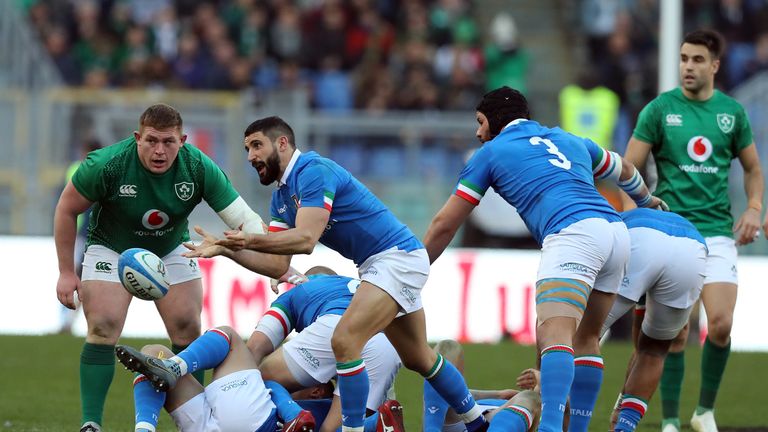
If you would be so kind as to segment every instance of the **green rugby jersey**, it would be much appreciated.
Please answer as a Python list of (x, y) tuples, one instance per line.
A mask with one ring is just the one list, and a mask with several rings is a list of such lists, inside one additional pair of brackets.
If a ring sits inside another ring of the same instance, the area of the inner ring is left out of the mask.
[(697, 101), (686, 98), (681, 89), (677, 88), (659, 95), (642, 110), (633, 134), (635, 138), (651, 144), (658, 171), (658, 185), (654, 194), (665, 201), (671, 209), (691, 221), (704, 236), (724, 236), (733, 237), (732, 229), (733, 221), (728, 193), (728, 178), (731, 162), (742, 150), (754, 141), (748, 118), (743, 108), (737, 101), (717, 90), (708, 101)]
[(187, 143), (180, 148), (177, 158), (167, 172), (157, 175), (144, 168), (139, 159), (136, 140), (132, 137), (90, 153), (72, 177), (73, 185), (79, 193), (89, 200), (95, 202), (88, 230), (88, 245), (99, 244), (119, 253), (131, 247), (145, 248), (162, 257), (189, 239), (188, 226), (188, 216), (203, 199), (217, 212), (223, 210), (239, 196), (222, 170), (209, 158), (193, 145)]

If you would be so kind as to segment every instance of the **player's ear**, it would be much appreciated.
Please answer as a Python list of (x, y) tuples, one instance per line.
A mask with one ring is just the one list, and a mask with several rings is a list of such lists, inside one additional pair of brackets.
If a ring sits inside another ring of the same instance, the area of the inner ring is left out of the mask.
[(185, 134), (181, 134), (180, 139), (180, 143), (183, 145), (185, 143), (188, 136)]
[(141, 137), (141, 135), (139, 131), (133, 131), (134, 139), (138, 142), (140, 141)]
[(712, 63), (713, 71), (715, 74), (719, 71), (720, 63), (720, 59), (714, 59)]

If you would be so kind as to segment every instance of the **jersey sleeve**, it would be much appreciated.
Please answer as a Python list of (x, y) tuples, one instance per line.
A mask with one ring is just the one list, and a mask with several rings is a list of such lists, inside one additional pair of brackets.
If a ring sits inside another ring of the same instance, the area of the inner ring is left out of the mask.
[(319, 163), (311, 163), (302, 170), (298, 175), (298, 189), (300, 196), (300, 207), (321, 207), (331, 212), (336, 192), (339, 186), (339, 179), (329, 166)]
[(234, 201), (239, 195), (224, 172), (206, 155), (200, 152), (204, 175), (204, 179), (203, 198), (215, 212), (221, 211)]
[(657, 101), (655, 100), (645, 106), (638, 116), (637, 123), (633, 132), (633, 137), (644, 142), (651, 144), (654, 146), (659, 145), (661, 140), (660, 129), (661, 123), (659, 117), (659, 110)]
[(616, 178), (618, 180), (616, 176), (617, 170), (620, 166), (621, 162), (620, 156), (614, 152), (606, 150), (590, 139), (584, 139), (583, 141), (590, 157), (592, 165), (592, 170), (594, 178), (601, 180), (604, 179)]
[(279, 193), (277, 191), (273, 192), (273, 193), (270, 205), (270, 212), (271, 218), (268, 229), (271, 232), (277, 232), (284, 231), (291, 228), (288, 224), (286, 220), (281, 214), (278, 210), (281, 204), (279, 200)]
[(737, 124), (737, 128), (734, 132), (733, 147), (734, 145), (734, 158), (737, 157), (740, 152), (754, 142), (754, 138), (748, 116), (744, 109), (742, 108), (738, 111), (736, 120)]
[(491, 177), (490, 152), (484, 147), (475, 152), (460, 174), (458, 183), (454, 191), (454, 194), (474, 205), (478, 205), (480, 201), (491, 184)]
[(97, 150), (89, 153), (85, 159), (79, 166), (73, 175), (71, 180), (76, 190), (84, 197), (90, 201), (95, 202), (106, 196), (107, 191), (106, 180), (103, 171), (105, 165), (108, 160), (106, 151)]
[(287, 291), (276, 299), (258, 322), (256, 330), (266, 335), (272, 343), (274, 348), (277, 348), (293, 330), (295, 326), (295, 319), (292, 315), (291, 308), (292, 291)]

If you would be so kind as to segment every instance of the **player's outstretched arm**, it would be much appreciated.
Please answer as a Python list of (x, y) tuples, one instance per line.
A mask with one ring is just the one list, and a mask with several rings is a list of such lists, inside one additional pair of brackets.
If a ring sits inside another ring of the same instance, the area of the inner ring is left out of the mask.
[(452, 195), (438, 213), (434, 216), (426, 233), (423, 242), (427, 251), (431, 263), (433, 263), (444, 251), (455, 235), (458, 229), (475, 207), (475, 205), (460, 197)]
[(274, 347), (273, 343), (267, 335), (258, 329), (253, 331), (247, 342), (247, 346), (258, 365), (263, 359), (274, 351)]
[(651, 152), (652, 146), (651, 144), (633, 137), (631, 137), (628, 143), (623, 159), (627, 160), (639, 170), (643, 170), (646, 165), (648, 157)]
[(215, 243), (235, 251), (246, 249), (272, 254), (284, 255), (303, 254), (310, 254), (326, 229), (329, 220), (330, 212), (324, 208), (318, 207), (302, 207), (298, 210), (294, 228), (272, 233), (266, 236), (262, 235), (249, 234), (242, 231), (229, 231), (225, 233), (225, 238), (219, 240)]
[(244, 250), (234, 251), (218, 244), (219, 239), (199, 226), (194, 227), (195, 232), (201, 236), (202, 240), (198, 245), (190, 242), (183, 244), (189, 251), (182, 255), (189, 258), (209, 258), (221, 255), (231, 259), (240, 265), (254, 272), (273, 278), (281, 278), (289, 271), (291, 255), (279, 255), (267, 254), (250, 250)]
[(735, 224), (733, 228), (737, 245), (743, 245), (751, 243), (759, 236), (760, 220), (764, 189), (764, 183), (759, 158), (754, 142), (749, 145), (740, 151), (738, 156), (744, 171), (744, 186), (748, 202), (748, 207)]
[(266, 232), (262, 218), (254, 211), (248, 205), (242, 197), (238, 196), (230, 205), (217, 213), (222, 220), (226, 223), (229, 228), (237, 230), (241, 230), (248, 233), (263, 234)]
[(54, 237), (57, 254), (60, 275), (57, 284), (57, 296), (59, 301), (68, 308), (75, 309), (74, 292), (79, 287), (80, 281), (75, 272), (74, 261), (74, 249), (76, 234), (77, 216), (86, 211), (93, 203), (81, 195), (70, 181), (65, 187), (56, 206), (54, 217)]

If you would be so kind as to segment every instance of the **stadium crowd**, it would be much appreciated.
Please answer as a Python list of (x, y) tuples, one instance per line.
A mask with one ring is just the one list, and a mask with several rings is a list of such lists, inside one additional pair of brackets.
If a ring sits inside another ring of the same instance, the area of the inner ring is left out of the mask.
[(68, 84), (90, 87), (165, 88), (268, 91), (273, 89), (305, 86), (311, 90), (315, 107), (328, 110), (364, 109), (387, 110), (471, 109), (476, 98), (483, 93), (486, 80), (489, 86), (510, 85), (520, 88), (524, 83), (525, 59), (516, 53), (516, 31), (509, 15), (502, 15), (487, 46), (481, 44), (485, 38), (473, 17), (471, 3), (465, 0), (411, 1), (330, 0), (326, 1), (271, 1), (107, 0), (103, 1), (27, 0), (29, 17)]

